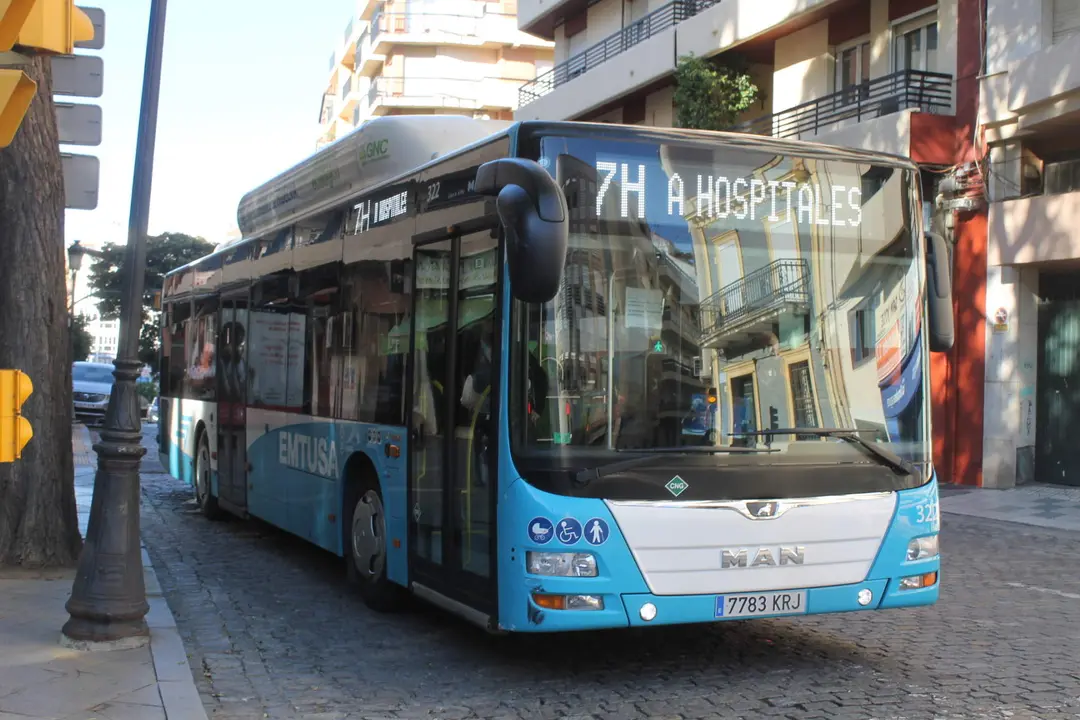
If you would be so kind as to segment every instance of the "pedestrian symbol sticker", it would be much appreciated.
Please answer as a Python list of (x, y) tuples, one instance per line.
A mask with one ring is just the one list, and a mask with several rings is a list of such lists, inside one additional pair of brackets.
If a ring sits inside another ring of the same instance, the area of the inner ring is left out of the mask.
[(559, 540), (562, 544), (571, 545), (577, 542), (582, 537), (582, 528), (579, 522), (574, 518), (568, 517), (561, 520), (558, 525), (558, 536)]
[(551, 541), (554, 534), (554, 529), (551, 521), (544, 517), (536, 517), (529, 523), (528, 532), (530, 540), (537, 544), (545, 544)]
[(585, 538), (588, 543), (595, 546), (601, 545), (607, 540), (609, 533), (609, 528), (607, 524), (603, 519), (597, 518), (592, 518), (585, 523)]

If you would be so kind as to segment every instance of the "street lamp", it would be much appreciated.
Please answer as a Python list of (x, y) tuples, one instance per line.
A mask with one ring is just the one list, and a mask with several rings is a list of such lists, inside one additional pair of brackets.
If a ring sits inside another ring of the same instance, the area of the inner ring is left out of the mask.
[(166, 0), (152, 0), (150, 15), (125, 262), (118, 356), (114, 361), (115, 376), (100, 441), (93, 446), (98, 458), (89, 523), (71, 596), (65, 607), (71, 616), (61, 631), (69, 641), (145, 644), (150, 633), (144, 617), (148, 612), (140, 548), (140, 508), (139, 469), (144, 453), (136, 380), (141, 364), (137, 358), (142, 317), (147, 231), (164, 33)]

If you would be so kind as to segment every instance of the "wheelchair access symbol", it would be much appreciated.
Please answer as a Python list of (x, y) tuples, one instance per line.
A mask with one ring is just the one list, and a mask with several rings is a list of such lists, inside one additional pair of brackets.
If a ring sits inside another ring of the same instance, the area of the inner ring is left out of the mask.
[(582, 538), (582, 528), (579, 522), (574, 518), (568, 517), (559, 521), (557, 529), (557, 535), (560, 542), (565, 545), (572, 545)]

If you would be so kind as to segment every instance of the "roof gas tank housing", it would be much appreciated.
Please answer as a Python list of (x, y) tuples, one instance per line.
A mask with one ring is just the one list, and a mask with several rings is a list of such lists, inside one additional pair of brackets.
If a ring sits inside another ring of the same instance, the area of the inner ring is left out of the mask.
[(238, 206), (237, 221), (244, 238), (250, 238), (264, 235), (306, 217), (333, 207), (368, 189), (407, 174), (441, 156), (484, 139), (513, 125), (512, 121), (480, 120), (464, 116), (403, 115), (373, 118), (333, 144), (327, 146), (243, 196)]

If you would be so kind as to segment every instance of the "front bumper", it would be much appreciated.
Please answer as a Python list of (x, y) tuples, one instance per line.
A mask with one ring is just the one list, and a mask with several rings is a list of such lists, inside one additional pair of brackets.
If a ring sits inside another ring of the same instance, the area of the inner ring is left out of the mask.
[[(610, 525), (610, 539), (598, 546), (576, 543), (566, 547), (554, 539), (538, 544), (519, 530), (501, 559), (500, 626), (510, 632), (555, 632), (640, 626), (703, 623), (769, 617), (800, 617), (809, 615), (934, 605), (939, 599), (940, 554), (909, 561), (906, 556), (911, 540), (940, 532), (937, 482), (933, 479), (922, 487), (899, 491), (891, 520), (863, 581), (816, 587), (792, 587), (788, 591), (805, 593), (805, 605), (796, 612), (777, 612), (764, 615), (717, 616), (717, 594), (658, 595), (651, 592), (613, 515), (606, 513), (602, 501), (549, 495), (519, 481), (507, 492), (515, 500), (504, 507), (516, 510), (501, 520), (514, 529), (529, 527), (533, 516), (562, 517), (600, 517)], [(541, 576), (529, 573), (523, 563), (529, 550), (590, 552), (596, 555), (596, 577)], [(561, 609), (550, 600), (572, 595), (589, 596), (590, 609)], [(912, 577), (933, 578), (926, 587), (901, 588), (902, 579)], [(642, 607), (652, 605), (643, 616)], [(598, 598), (603, 609), (595, 609)]]

